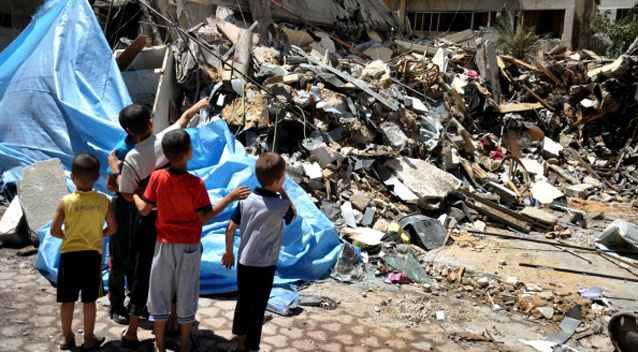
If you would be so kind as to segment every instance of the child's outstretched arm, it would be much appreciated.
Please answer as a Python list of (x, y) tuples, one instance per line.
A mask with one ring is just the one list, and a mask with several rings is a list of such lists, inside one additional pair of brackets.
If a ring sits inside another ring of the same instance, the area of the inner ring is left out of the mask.
[(212, 207), (205, 210), (198, 211), (198, 215), (202, 224), (206, 224), (220, 213), (232, 202), (237, 200), (244, 199), (251, 193), (250, 189), (246, 187), (238, 187), (232, 191), (218, 202)]
[(224, 254), (222, 258), (222, 265), (229, 269), (233, 267), (234, 263), (233, 244), (234, 234), (238, 225), (232, 220), (230, 220), (225, 233), (225, 241), (226, 249)]
[(280, 193), (284, 199), (288, 200), (290, 204), (290, 214), (291, 214), (289, 223), (290, 222), (297, 216), (297, 214), (296, 209), (293, 202), (291, 200), (288, 195), (282, 187), (280, 191)]
[(105, 218), (107, 226), (103, 231), (103, 235), (106, 236), (110, 236), (114, 234), (117, 230), (117, 223), (111, 204), (109, 204), (108, 210)]
[(64, 211), (63, 202), (60, 202), (57, 207), (52, 221), (50, 232), (53, 237), (64, 238), (64, 233), (62, 229), (62, 226), (64, 222), (65, 216)]
[(133, 194), (132, 196), (134, 204), (142, 216), (147, 216), (152, 210), (152, 204), (148, 203), (137, 194)]
[(111, 172), (108, 176), (107, 183), (108, 190), (115, 193), (119, 191), (119, 178), (120, 170), (122, 162), (115, 154), (115, 152), (111, 152), (108, 157), (109, 167), (111, 168)]
[(208, 107), (209, 103), (207, 97), (199, 101), (192, 106), (184, 112), (176, 122), (180, 128), (186, 128), (188, 124), (194, 115), (202, 109)]

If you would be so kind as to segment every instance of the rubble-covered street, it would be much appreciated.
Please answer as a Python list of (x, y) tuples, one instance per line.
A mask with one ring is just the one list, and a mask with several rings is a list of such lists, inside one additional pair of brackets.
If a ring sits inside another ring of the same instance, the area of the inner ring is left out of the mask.
[[(0, 173), (0, 259), (0, 351), (55, 351), (59, 334), (55, 289), (59, 242), (50, 237), (48, 223), (59, 199), (69, 192), (69, 155), (83, 148), (95, 151), (102, 163), (123, 134), (117, 123), (117, 113), (129, 100), (151, 108), (155, 133), (174, 123), (185, 109), (207, 97), (211, 108), (203, 109), (188, 123), (194, 146), (191, 170), (204, 178), (212, 200), (234, 187), (254, 183), (254, 158), (267, 150), (280, 153), (287, 162), (287, 189), (300, 211), (301, 220), (287, 227), (262, 345), (264, 351), (455, 351), (626, 352), (638, 349), (638, 92), (638, 6), (628, 10), (634, 21), (617, 19), (615, 32), (602, 33), (596, 1), (576, 1), (574, 40), (538, 35), (524, 25), (525, 14), (508, 6), (489, 13), (488, 24), (463, 30), (431, 33), (413, 30), (404, 6), (389, 8), (395, 1), (370, 0), (282, 1), (92, 1), (74, 0), (85, 10), (76, 24), (62, 16), (50, 28), (95, 29), (64, 45), (74, 49), (91, 41), (91, 50), (75, 52), (63, 70), (52, 69), (60, 62), (54, 31), (32, 46), (45, 52), (52, 71), (23, 72), (38, 60), (24, 60), (22, 70), (0, 60), (0, 95), (0, 113), (9, 113), (10, 97), (22, 97), (20, 121), (37, 121), (18, 127), (34, 129), (33, 135), (10, 132), (11, 121), (0, 122)], [(220, 264), (224, 227), (230, 215), (224, 213), (204, 228), (201, 296), (193, 340), (196, 351), (226, 351), (231, 336), (236, 280)], [(121, 327), (110, 320), (107, 295), (99, 300), (96, 334), (107, 337), (102, 351), (120, 351)], [(49, 0), (38, 20), (47, 21), (68, 9), (58, 0)], [(52, 99), (43, 110), (31, 111), (26, 95), (36, 92)], [(35, 22), (24, 30), (33, 37), (44, 31)], [(613, 43), (621, 29), (631, 33), (632, 39)], [(16, 41), (6, 55), (30, 49)], [(144, 330), (145, 348), (152, 348), (152, 333)], [(80, 311), (76, 308), (75, 330), (81, 329)], [(62, 81), (73, 89), (68, 93), (56, 86)], [(102, 178), (95, 188), (108, 191)], [(104, 261), (105, 278), (110, 262)]]

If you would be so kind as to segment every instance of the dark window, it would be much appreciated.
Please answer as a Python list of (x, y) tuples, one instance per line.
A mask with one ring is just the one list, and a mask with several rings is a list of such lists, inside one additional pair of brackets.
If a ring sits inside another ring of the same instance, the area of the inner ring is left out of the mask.
[(10, 14), (4, 13), (0, 13), (0, 27), (6, 27), (11, 28), (12, 26), (12, 19)]

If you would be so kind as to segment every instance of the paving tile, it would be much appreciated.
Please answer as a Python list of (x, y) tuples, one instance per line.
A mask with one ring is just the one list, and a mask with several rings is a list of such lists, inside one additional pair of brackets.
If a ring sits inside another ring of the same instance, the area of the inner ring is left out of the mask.
[(301, 339), (303, 340), (297, 340), (293, 341), (292, 346), (297, 349), (301, 351), (312, 351), (316, 350), (316, 346), (314, 342), (310, 340), (306, 339)]
[(262, 341), (273, 346), (274, 347), (278, 348), (282, 348), (287, 346), (290, 345), (289, 341), (287, 337), (283, 335), (275, 335), (273, 336), (268, 336), (262, 337)]

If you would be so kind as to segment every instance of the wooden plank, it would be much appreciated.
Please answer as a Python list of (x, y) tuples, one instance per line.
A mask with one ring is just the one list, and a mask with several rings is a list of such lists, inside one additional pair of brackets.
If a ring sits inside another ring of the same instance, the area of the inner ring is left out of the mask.
[(510, 63), (528, 70), (533, 71), (538, 73), (542, 73), (543, 72), (536, 67), (528, 63), (510, 56), (506, 55), (501, 55), (500, 58), (505, 61), (510, 62)]
[(540, 103), (505, 103), (499, 105), (499, 111), (502, 113), (508, 113), (528, 111), (535, 110), (543, 108), (543, 105)]

